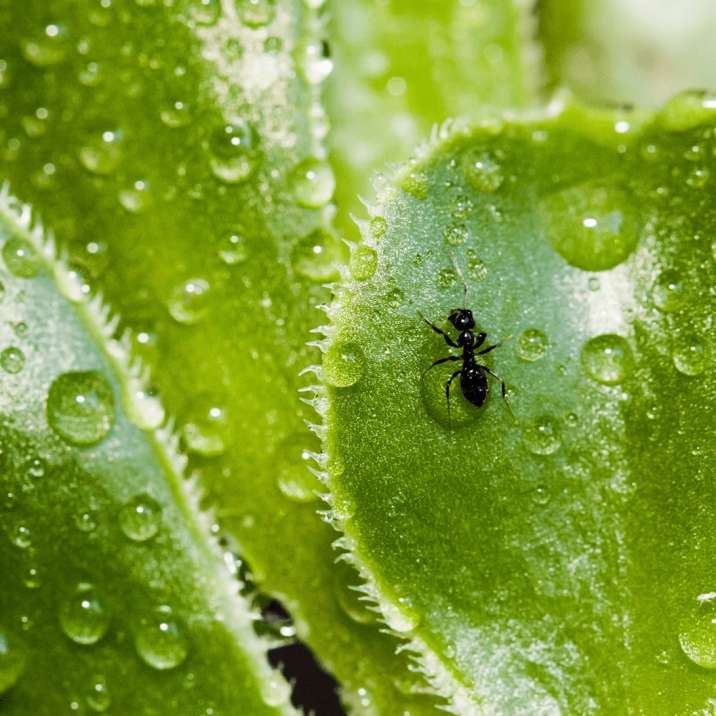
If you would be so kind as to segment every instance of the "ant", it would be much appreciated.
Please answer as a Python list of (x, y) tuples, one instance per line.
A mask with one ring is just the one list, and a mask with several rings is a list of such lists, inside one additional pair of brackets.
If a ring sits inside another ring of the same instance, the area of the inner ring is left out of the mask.
[[(487, 339), (487, 334), (483, 332), (473, 333), (475, 322), (472, 311), (467, 308), (455, 308), (449, 314), (448, 319), (459, 333), (456, 342), (444, 331), (429, 320), (418, 310), (419, 315), (432, 330), (441, 335), (450, 347), (462, 349), (462, 355), (452, 355), (436, 360), (425, 372), (443, 363), (462, 360), (462, 367), (451, 375), (445, 386), (449, 424), (451, 424), (450, 413), (450, 387), (455, 377), (460, 376), (460, 387), (465, 398), (476, 407), (482, 407), (487, 400), (489, 389), (488, 374), (500, 382), (502, 397), (514, 420), (514, 415), (507, 399), (505, 382), (485, 365), (478, 362), (476, 356), (485, 355), (501, 345), (501, 341), (478, 351)], [(453, 263), (463, 282), (463, 304), (467, 304), (467, 285), (463, 274), (453, 257)]]

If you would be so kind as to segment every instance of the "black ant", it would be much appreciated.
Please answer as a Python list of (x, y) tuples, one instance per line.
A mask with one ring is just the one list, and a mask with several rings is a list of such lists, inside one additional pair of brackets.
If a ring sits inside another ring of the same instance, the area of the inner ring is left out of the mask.
[[(488, 374), (500, 382), (502, 397), (511, 414), (512, 410), (507, 400), (505, 382), (485, 365), (477, 362), (476, 356), (485, 355), (501, 345), (501, 343), (490, 345), (482, 350), (476, 351), (486, 342), (487, 334), (483, 332), (473, 333), (475, 323), (472, 311), (467, 308), (455, 308), (449, 314), (448, 319), (459, 333), (456, 342), (448, 334), (426, 318), (422, 313), (418, 311), (421, 318), (437, 333), (441, 335), (450, 347), (462, 349), (462, 355), (452, 355), (436, 360), (425, 372), (443, 363), (454, 361), (462, 361), (462, 367), (451, 375), (445, 386), (448, 414), (448, 421), (450, 425), (450, 385), (456, 377), (460, 375), (460, 386), (465, 399), (477, 407), (483, 406), (487, 399), (489, 391)], [(467, 285), (461, 270), (453, 258), (455, 267), (463, 282), (464, 294), (464, 304), (467, 304)]]

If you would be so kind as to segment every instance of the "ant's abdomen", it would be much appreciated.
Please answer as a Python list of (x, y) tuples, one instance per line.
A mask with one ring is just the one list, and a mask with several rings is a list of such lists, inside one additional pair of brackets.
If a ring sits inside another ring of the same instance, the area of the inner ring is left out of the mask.
[(471, 403), (479, 407), (485, 403), (488, 392), (488, 384), (487, 377), (483, 370), (478, 366), (465, 366), (462, 371), (460, 383), (464, 397)]

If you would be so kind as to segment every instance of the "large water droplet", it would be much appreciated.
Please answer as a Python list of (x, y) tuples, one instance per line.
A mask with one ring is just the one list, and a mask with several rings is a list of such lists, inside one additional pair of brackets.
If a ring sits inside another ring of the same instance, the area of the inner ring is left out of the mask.
[(141, 620), (136, 629), (134, 637), (135, 646), (138, 654), (149, 666), (159, 670), (168, 670), (179, 666), (185, 659), (188, 653), (189, 645), (184, 626), (173, 614), (171, 607), (163, 604)]
[(30, 243), (23, 239), (16, 237), (5, 242), (2, 249), (2, 255), (7, 268), (13, 275), (22, 278), (30, 278), (37, 275), (41, 266), (40, 258), (35, 250)]
[(209, 309), (210, 289), (208, 282), (201, 278), (193, 278), (183, 283), (174, 290), (167, 304), (170, 315), (178, 322), (187, 325), (193, 325), (204, 319)]
[(354, 385), (362, 377), (365, 361), (363, 351), (358, 345), (352, 342), (338, 340), (331, 344), (323, 357), (323, 377), (328, 384), (338, 388), (345, 388)]
[(673, 352), (672, 357), (674, 365), (679, 372), (688, 376), (697, 376), (704, 372), (707, 364), (707, 352), (706, 347), (700, 339), (694, 336), (687, 336), (679, 338)]
[(572, 265), (588, 271), (601, 271), (614, 267), (626, 259), (637, 246), (640, 230), (640, 223), (635, 207), (639, 205), (622, 189), (617, 186), (590, 182), (546, 196), (538, 203), (544, 236), (558, 253)]
[(21, 45), (23, 56), (32, 64), (38, 67), (45, 67), (57, 64), (64, 60), (70, 48), (71, 44), (67, 30), (63, 26), (55, 24), (48, 24), (37, 34), (22, 40)]
[(103, 713), (107, 711), (111, 704), (111, 697), (107, 686), (106, 679), (102, 676), (95, 676), (92, 681), (86, 697), (86, 701), (89, 708), (96, 713)]
[(230, 423), (225, 405), (216, 397), (208, 395), (202, 395), (195, 398), (185, 416), (185, 420), (182, 430), (182, 437), (187, 451), (205, 457), (216, 457), (224, 453), (230, 438)]
[(0, 695), (6, 692), (15, 685), (25, 669), (27, 654), (25, 645), (17, 635), (7, 630), (0, 628)]
[(517, 343), (517, 349), (519, 357), (523, 360), (530, 362), (537, 361), (545, 355), (548, 345), (548, 340), (545, 334), (537, 328), (529, 328), (522, 332), (518, 338)]
[(141, 494), (130, 499), (121, 509), (119, 515), (119, 520), (122, 531), (129, 539), (138, 542), (144, 542), (154, 537), (158, 532), (161, 521), (161, 507), (155, 499), (146, 494)]
[(324, 282), (334, 280), (338, 277), (337, 262), (340, 256), (337, 239), (330, 233), (322, 229), (317, 229), (298, 241), (293, 249), (291, 258), (293, 267), (296, 273), (317, 282)]
[(614, 385), (623, 381), (631, 371), (633, 360), (631, 350), (626, 340), (621, 336), (614, 334), (604, 334), (590, 339), (584, 344), (581, 353), (581, 362), (587, 374), (595, 381), (608, 385)]
[(531, 453), (538, 455), (549, 455), (555, 453), (561, 446), (558, 421), (553, 417), (548, 415), (544, 415), (538, 417), (526, 426), (523, 432), (523, 439), (526, 446)]
[(716, 597), (712, 591), (698, 596), (690, 614), (681, 621), (678, 637), (679, 644), (684, 654), (695, 664), (706, 669), (716, 669)]
[(85, 446), (93, 445), (101, 441), (111, 429), (115, 418), (114, 397), (111, 387), (103, 376), (95, 371), (66, 372), (54, 380), (50, 387), (47, 402), (47, 415), (48, 423), (57, 434), (72, 445)]
[(258, 163), (258, 135), (251, 124), (242, 120), (237, 120), (232, 123), (223, 125), (213, 132), (210, 142), (210, 149), (211, 155), (210, 162), (212, 171), (217, 178), (227, 183), (234, 184), (246, 181), (254, 172)]
[(477, 189), (482, 192), (492, 193), (498, 190), (504, 181), (501, 166), (491, 154), (481, 149), (474, 149), (467, 151), (462, 160), (464, 171), (468, 179), (473, 185)]
[(308, 158), (297, 165), (291, 173), (291, 184), (296, 201), (302, 206), (309, 208), (319, 208), (323, 206), (332, 198), (335, 188), (335, 176), (328, 162), (313, 158)]
[(314, 436), (301, 433), (297, 433), (285, 439), (280, 445), (276, 452), (276, 471), (279, 488), (283, 495), (295, 502), (308, 503), (317, 500), (317, 494), (321, 489), (321, 484), (317, 477), (308, 468), (318, 468), (312, 458), (312, 454), (318, 454), (321, 448)]
[(106, 129), (93, 134), (79, 150), (79, 160), (86, 169), (94, 174), (105, 175), (112, 173), (118, 166), (122, 158), (122, 144), (123, 136), (121, 131), (116, 129)]
[(99, 641), (107, 632), (110, 622), (110, 614), (104, 600), (91, 583), (83, 582), (78, 585), (74, 593), (61, 605), (59, 618), (63, 631), (70, 639), (79, 644), (86, 645), (92, 645)]
[(275, 13), (275, 0), (236, 0), (240, 18), (247, 25), (251, 27), (259, 27), (267, 24), (273, 20)]
[(12, 374), (16, 374), (22, 371), (25, 363), (25, 354), (18, 348), (14, 347), (10, 347), (3, 350), (0, 354), (0, 367), (6, 372)]
[(673, 270), (664, 270), (657, 278), (652, 289), (652, 298), (655, 305), (658, 309), (664, 312), (672, 312), (684, 305), (686, 297), (685, 287), (683, 282), (679, 273)]
[(351, 274), (355, 280), (362, 281), (370, 279), (375, 273), (378, 260), (376, 251), (372, 248), (365, 245), (360, 245), (352, 254), (350, 260), (350, 268)]

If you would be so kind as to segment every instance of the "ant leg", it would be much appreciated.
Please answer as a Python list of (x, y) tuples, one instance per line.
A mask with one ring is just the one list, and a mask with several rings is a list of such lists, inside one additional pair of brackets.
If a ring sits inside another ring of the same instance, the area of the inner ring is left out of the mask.
[(446, 396), (448, 416), (448, 426), (451, 431), (451, 421), (450, 396), (450, 386), (453, 381), (456, 377), (462, 373), (462, 368), (461, 370), (455, 371), (447, 382), (445, 388), (446, 392)]
[(487, 335), (486, 333), (482, 332), (480, 332), (475, 338), (475, 343), (474, 341), (473, 349), (477, 349), (478, 348), (485, 342)]
[(418, 314), (426, 324), (430, 326), (432, 330), (441, 335), (442, 335), (448, 345), (452, 347), (459, 348), (458, 344), (454, 342), (450, 336), (430, 321), (418, 310)]
[(503, 379), (502, 379), (496, 374), (486, 366), (482, 365), (480, 367), (486, 371), (487, 373), (500, 382), (501, 386), (501, 392), (503, 400), (509, 411), (514, 421), (516, 422), (516, 420), (510, 404), (507, 398), (506, 393), (506, 385)]
[(462, 356), (449, 356), (435, 361), (431, 365), (423, 374), (424, 375), (431, 369), (436, 366), (450, 361), (457, 361), (462, 359)]
[(487, 347), (487, 348), (483, 350), (478, 352), (478, 355), (483, 355), (488, 353), (496, 348), (500, 347), (502, 344), (502, 342), (498, 342), (498, 343)]

